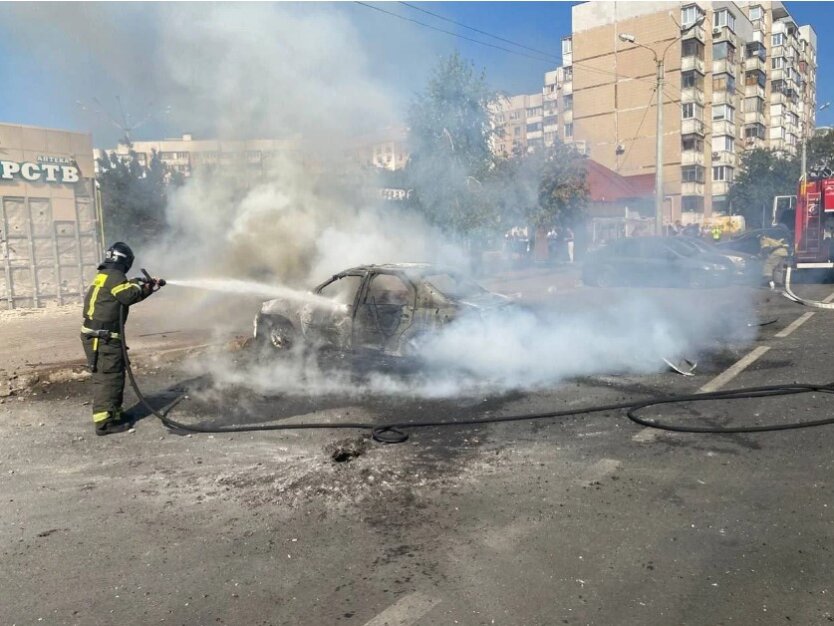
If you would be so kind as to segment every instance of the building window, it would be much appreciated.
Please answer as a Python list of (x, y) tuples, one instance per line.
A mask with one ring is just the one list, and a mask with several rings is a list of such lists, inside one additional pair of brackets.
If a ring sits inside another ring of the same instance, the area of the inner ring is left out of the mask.
[(716, 166), (711, 169), (713, 170), (712, 179), (713, 181), (724, 182), (733, 182), (733, 168), (729, 166), (721, 166)]
[(682, 196), (682, 210), (686, 212), (703, 212), (703, 196)]
[(570, 37), (562, 39), (562, 55), (568, 55), (572, 53), (572, 40)]
[(764, 100), (757, 97), (752, 98), (746, 98), (744, 102), (744, 109), (746, 113), (764, 113)]
[(682, 46), (682, 57), (694, 57), (703, 60), (704, 56), (704, 45), (696, 39), (688, 39), (683, 41)]
[(725, 104), (723, 105), (718, 105), (713, 107), (713, 120), (725, 120), (729, 122), (734, 122), (734, 108), (731, 106)]
[(703, 120), (703, 108), (699, 105), (695, 103), (684, 103), (682, 106), (682, 119), (693, 119)]
[(735, 15), (729, 11), (725, 9), (715, 12), (713, 15), (713, 28), (721, 28), (727, 25), (731, 31), (735, 32)]
[(569, 66), (564, 68), (564, 82), (568, 82), (572, 81), (572, 68), (573, 67)]
[(716, 61), (726, 59), (728, 63), (733, 64), (735, 63), (735, 48), (728, 41), (724, 41), (713, 44), (713, 60)]
[(699, 137), (695, 135), (682, 135), (681, 147), (682, 151), (690, 151), (703, 152), (704, 144), (703, 140)]
[(785, 57), (773, 57), (771, 60), (771, 65), (772, 69), (781, 69), (785, 67)]
[(761, 6), (755, 6), (750, 8), (749, 15), (749, 19), (752, 21), (756, 21), (762, 19), (763, 15), (763, 10)]
[(722, 73), (713, 76), (713, 91), (727, 91), (734, 94), (736, 88), (735, 83), (735, 79), (730, 74)]
[(766, 50), (764, 46), (761, 42), (752, 42), (747, 44), (746, 49), (747, 58), (753, 58), (757, 57), (763, 61), (766, 59)]
[(681, 73), (681, 84), (682, 88), (693, 88), (703, 89), (703, 75), (696, 71), (692, 70), (693, 71), (685, 71)]
[(773, 47), (782, 46), (785, 41), (785, 37), (783, 33), (774, 33), (772, 36), (771, 43)]
[(521, 127), (519, 126), (514, 126), (513, 129), (513, 135), (515, 136), (519, 136), (521, 133)]
[(745, 84), (750, 86), (757, 85), (764, 88), (766, 83), (766, 78), (765, 73), (757, 70), (755, 71), (747, 72), (745, 75)]
[(714, 137), (713, 146), (715, 150), (720, 151), (724, 151), (732, 153), (735, 152), (735, 141), (733, 137), (725, 135), (721, 135), (723, 136)]
[(574, 95), (570, 94), (563, 97), (563, 106), (564, 110), (569, 111), (573, 109), (573, 96)]
[(764, 139), (765, 135), (765, 129), (764, 125), (760, 124), (754, 124), (745, 127), (744, 132), (745, 138), (750, 139)]
[(565, 137), (573, 137), (573, 123), (569, 123), (564, 126)]
[(729, 209), (729, 203), (728, 199), (726, 195), (720, 195), (716, 196), (713, 196), (712, 206), (713, 208), (713, 213), (727, 214)]
[(705, 176), (705, 168), (697, 165), (690, 165), (681, 167), (682, 181), (685, 182), (694, 182), (703, 183)]
[(542, 124), (543, 123), (539, 122), (538, 123), (528, 124), (526, 128), (526, 130), (528, 133), (540, 131), (542, 130)]
[(681, 25), (685, 26), (693, 24), (703, 15), (703, 11), (696, 5), (691, 5), (681, 8)]

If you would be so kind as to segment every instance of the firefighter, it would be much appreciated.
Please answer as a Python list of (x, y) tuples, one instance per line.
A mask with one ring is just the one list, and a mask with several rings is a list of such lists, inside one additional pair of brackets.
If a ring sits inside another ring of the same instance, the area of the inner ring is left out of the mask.
[(122, 407), (125, 378), (125, 362), (123, 357), (120, 332), (120, 313), (122, 309), (126, 320), (130, 306), (143, 300), (166, 283), (158, 278), (145, 281), (137, 279), (128, 280), (126, 274), (130, 269), (134, 260), (134, 254), (128, 245), (122, 242), (116, 242), (106, 251), (103, 263), (98, 266), (98, 272), (84, 299), (81, 338), (89, 368), (92, 373), (93, 403), (92, 410), (96, 435), (106, 435), (125, 431), (131, 427), (130, 420), (123, 415)]
[(716, 241), (720, 241), (722, 236), (722, 230), (720, 226), (716, 225), (714, 225), (711, 230), (711, 235), (713, 240)]

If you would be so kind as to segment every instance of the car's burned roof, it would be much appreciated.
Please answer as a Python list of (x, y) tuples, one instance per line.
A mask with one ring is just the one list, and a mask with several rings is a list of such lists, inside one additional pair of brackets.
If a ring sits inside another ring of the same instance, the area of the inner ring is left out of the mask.
[(429, 271), (444, 271), (439, 268), (429, 263), (419, 263), (413, 262), (411, 263), (400, 263), (370, 264), (357, 266), (346, 270), (342, 273), (348, 273), (354, 271), (358, 272), (379, 270), (388, 271), (399, 271), (415, 275), (422, 275)]

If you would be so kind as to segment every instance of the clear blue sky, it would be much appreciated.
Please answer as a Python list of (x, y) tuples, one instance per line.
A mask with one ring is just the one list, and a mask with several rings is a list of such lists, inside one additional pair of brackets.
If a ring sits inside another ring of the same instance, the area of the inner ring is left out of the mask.
[[(0, 121), (52, 127), (93, 130), (97, 145), (112, 144), (120, 133), (104, 117), (81, 111), (75, 101), (98, 97), (109, 111), (116, 113), (115, 95), (121, 95), (125, 108), (139, 118), (151, 100), (164, 105), (166, 93), (153, 93), (155, 62), (160, 27), (159, 5), (106, 3), (83, 6), (81, 13), (71, 6), (40, 3), (0, 3)], [(571, 2), (451, 2), (413, 3), (420, 8), (552, 55), (553, 60), (541, 61), (472, 43), (350, 2), (298, 5), (294, 8), (317, 7), (338, 16), (353, 28), (364, 50), (365, 73), (397, 94), (399, 106), (404, 106), (416, 90), (420, 90), (436, 60), (456, 49), (485, 70), (489, 81), (496, 88), (511, 93), (534, 92), (541, 88), (543, 73), (558, 64), (561, 37), (570, 33)], [(834, 99), (834, 83), (829, 76), (834, 60), (834, 4), (829, 2), (788, 2), (787, 7), (799, 24), (812, 24), (818, 35), (818, 103)], [(535, 56), (539, 55), (430, 16), (396, 2), (372, 3), (387, 11), (462, 35)], [(136, 133), (136, 138), (177, 135), (185, 129), (182, 99), (178, 116), (153, 120)], [(819, 115), (818, 125), (834, 125), (834, 107)]]

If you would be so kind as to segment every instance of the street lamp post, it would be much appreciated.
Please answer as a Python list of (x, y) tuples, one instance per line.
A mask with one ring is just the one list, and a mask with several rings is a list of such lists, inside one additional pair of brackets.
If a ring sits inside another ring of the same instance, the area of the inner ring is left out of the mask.
[(652, 52), (656, 65), (656, 82), (657, 104), (656, 129), (656, 165), (655, 188), (655, 228), (657, 236), (663, 234), (663, 206), (664, 202), (663, 181), (663, 89), (665, 74), (665, 57), (672, 46), (679, 41), (687, 32), (703, 23), (704, 19), (703, 14), (693, 23), (685, 27), (681, 27), (679, 36), (669, 43), (660, 56), (654, 49), (639, 43), (634, 35), (623, 33), (618, 34), (620, 40), (648, 50)]

